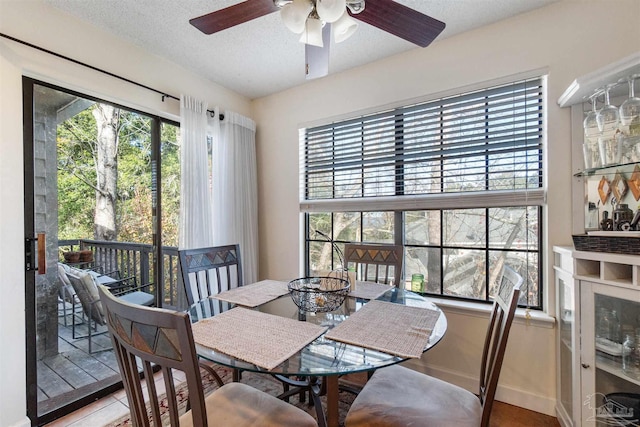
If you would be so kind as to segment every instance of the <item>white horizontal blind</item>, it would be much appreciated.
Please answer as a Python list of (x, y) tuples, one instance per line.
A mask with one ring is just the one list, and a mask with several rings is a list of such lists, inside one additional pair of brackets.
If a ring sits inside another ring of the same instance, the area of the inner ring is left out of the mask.
[(335, 204), (343, 207), (365, 201), (374, 205), (378, 199), (382, 206), (389, 204), (390, 196), (404, 196), (408, 203), (445, 195), (449, 199), (457, 193), (483, 193), (491, 198), (493, 193), (502, 201), (506, 193), (515, 196), (521, 193), (524, 204), (543, 204), (542, 180), (543, 78), (535, 78), (386, 111), (331, 124), (305, 129), (301, 136), (302, 210), (315, 210), (321, 205), (327, 208)]

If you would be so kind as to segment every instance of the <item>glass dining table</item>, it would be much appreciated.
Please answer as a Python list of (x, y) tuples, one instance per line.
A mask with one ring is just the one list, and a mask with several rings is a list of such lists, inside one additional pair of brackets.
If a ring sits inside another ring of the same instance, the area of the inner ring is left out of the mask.
[[(369, 300), (347, 297), (342, 305), (335, 311), (323, 313), (301, 312), (287, 294), (254, 308), (261, 312), (312, 323), (327, 328), (326, 332), (321, 335), (275, 368), (269, 370), (196, 343), (197, 354), (204, 359), (229, 367), (247, 371), (270, 374), (282, 381), (309, 391), (316, 407), (319, 426), (338, 427), (338, 411), (339, 377), (346, 374), (371, 371), (402, 362), (408, 359), (383, 352), (332, 340), (325, 338), (326, 333), (365, 305)], [(443, 337), (447, 329), (447, 319), (443, 312), (432, 302), (420, 295), (406, 290), (391, 287), (375, 300), (415, 307), (420, 307), (438, 311), (439, 315), (429, 337), (425, 352), (434, 347)], [(233, 308), (234, 304), (212, 298), (208, 298), (192, 305), (188, 311), (193, 323), (209, 318)], [(326, 414), (323, 413), (319, 397), (326, 392)], [(294, 388), (279, 396), (281, 398), (295, 394), (298, 389)]]

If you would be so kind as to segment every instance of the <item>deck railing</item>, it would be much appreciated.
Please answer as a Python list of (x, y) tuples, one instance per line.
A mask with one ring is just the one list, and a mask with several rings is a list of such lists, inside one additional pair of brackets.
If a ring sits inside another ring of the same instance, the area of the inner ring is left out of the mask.
[(187, 308), (186, 298), (179, 268), (178, 253), (178, 247), (162, 246), (162, 259), (159, 260), (161, 277), (157, 281), (153, 275), (153, 246), (149, 244), (109, 241), (102, 241), (86, 239), (74, 239), (70, 240), (58, 240), (58, 247), (63, 251), (93, 250), (93, 262), (81, 264), (80, 267), (97, 267), (104, 273), (113, 272), (117, 270), (122, 278), (129, 277), (136, 277), (138, 285), (152, 284), (148, 290), (158, 297), (158, 291), (161, 290), (160, 299), (162, 307), (182, 310)]

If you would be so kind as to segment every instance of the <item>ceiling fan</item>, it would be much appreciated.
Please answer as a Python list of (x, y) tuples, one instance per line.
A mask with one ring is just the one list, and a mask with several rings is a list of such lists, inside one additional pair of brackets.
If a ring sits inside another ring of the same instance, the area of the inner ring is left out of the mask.
[(343, 41), (356, 31), (357, 23), (354, 19), (367, 23), (422, 47), (428, 46), (445, 28), (445, 23), (391, 0), (248, 0), (190, 20), (191, 24), (205, 34), (212, 34), (274, 12), (280, 11), (284, 24), (292, 31), (301, 35), (300, 41), (305, 43), (306, 78), (310, 79), (328, 75), (330, 37), (332, 29), (336, 43)]

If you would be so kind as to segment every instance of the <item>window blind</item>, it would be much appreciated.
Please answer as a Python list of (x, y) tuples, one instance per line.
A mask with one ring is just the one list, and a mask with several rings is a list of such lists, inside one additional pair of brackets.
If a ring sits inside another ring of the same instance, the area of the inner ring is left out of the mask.
[(542, 190), (543, 80), (539, 77), (380, 112), (373, 114), (303, 130), (301, 144), (301, 210), (314, 210), (320, 205), (327, 207), (333, 203), (345, 206), (358, 201), (375, 205), (377, 199), (383, 205), (395, 199), (394, 210), (403, 199), (410, 204), (419, 199), (429, 200), (440, 195), (449, 200), (457, 193), (483, 193), (500, 201), (508, 195), (521, 194), (528, 199), (526, 204), (542, 204), (544, 195)]

